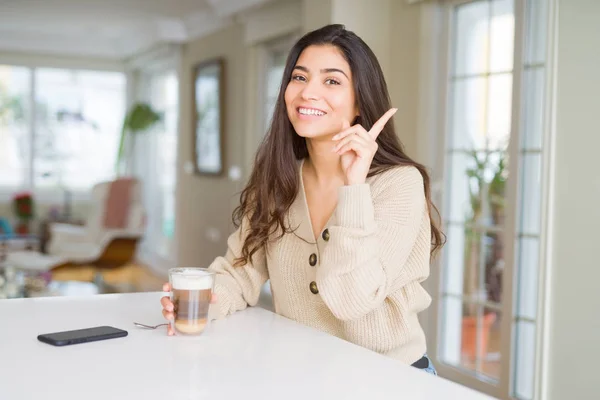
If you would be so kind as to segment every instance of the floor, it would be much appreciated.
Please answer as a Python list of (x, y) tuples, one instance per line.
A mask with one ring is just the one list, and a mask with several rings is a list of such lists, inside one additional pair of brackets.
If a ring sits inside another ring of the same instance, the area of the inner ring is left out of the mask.
[[(128, 287), (122, 291), (133, 292), (162, 291), (162, 284), (168, 279), (165, 277), (161, 277), (149, 268), (141, 264), (132, 263), (119, 268), (111, 270), (107, 270), (102, 273), (105, 282), (116, 287)], [(52, 272), (52, 279), (56, 281), (85, 281), (89, 282), (94, 280), (96, 270), (92, 267), (82, 266), (74, 266), (72, 267), (66, 267)]]

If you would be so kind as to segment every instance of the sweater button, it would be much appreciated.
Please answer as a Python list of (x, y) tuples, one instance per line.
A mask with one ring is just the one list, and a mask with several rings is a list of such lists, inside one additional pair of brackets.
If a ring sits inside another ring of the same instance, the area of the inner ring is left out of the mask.
[(322, 237), (324, 241), (329, 241), (330, 237), (330, 235), (328, 229), (325, 229), (322, 233)]
[(309, 263), (311, 266), (315, 266), (317, 262), (317, 257), (314, 253), (309, 256)]
[(317, 294), (319, 293), (318, 288), (316, 282), (312, 281), (309, 286), (310, 290), (313, 294)]

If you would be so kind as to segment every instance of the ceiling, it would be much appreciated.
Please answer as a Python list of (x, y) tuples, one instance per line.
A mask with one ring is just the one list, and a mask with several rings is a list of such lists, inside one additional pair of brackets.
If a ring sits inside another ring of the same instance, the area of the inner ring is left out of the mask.
[(171, 42), (184, 42), (213, 32), (231, 22), (233, 18), (248, 10), (259, 7), (274, 0), (0, 0), (0, 52), (14, 52), (117, 59), (123, 59), (150, 48), (158, 43)]

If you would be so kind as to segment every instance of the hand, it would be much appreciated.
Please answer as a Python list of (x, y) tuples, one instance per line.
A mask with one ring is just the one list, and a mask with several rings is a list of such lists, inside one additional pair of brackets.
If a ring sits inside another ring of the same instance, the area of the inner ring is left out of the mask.
[[(163, 296), (160, 301), (163, 308), (162, 313), (165, 319), (170, 322), (175, 318), (173, 313), (174, 309), (174, 306), (169, 296)], [(165, 283), (162, 288), (164, 292), (171, 292), (171, 287), (169, 283)], [(170, 324), (167, 327), (168, 336), (175, 335)], [(211, 300), (211, 304), (215, 304), (217, 301), (217, 296), (213, 293)]]
[(334, 146), (333, 151), (341, 155), (341, 162), (345, 177), (345, 184), (349, 185), (365, 183), (373, 158), (377, 151), (378, 147), (376, 139), (390, 118), (396, 113), (397, 109), (393, 108), (385, 113), (372, 127), (368, 133), (359, 123), (353, 126), (347, 121), (343, 121), (343, 131), (335, 135), (332, 139), (338, 143)]

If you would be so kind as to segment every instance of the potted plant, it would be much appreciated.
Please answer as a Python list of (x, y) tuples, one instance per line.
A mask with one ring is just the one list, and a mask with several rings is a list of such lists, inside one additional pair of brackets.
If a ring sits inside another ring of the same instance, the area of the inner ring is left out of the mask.
[(115, 170), (117, 175), (126, 170), (126, 165), (128, 160), (124, 160), (125, 144), (127, 137), (129, 137), (130, 151), (133, 146), (132, 135), (138, 134), (146, 131), (161, 119), (161, 115), (153, 110), (151, 106), (145, 103), (138, 102), (132, 105), (124, 120), (116, 159)]
[(17, 96), (13, 96), (9, 95), (5, 89), (0, 85), (0, 123), (5, 124), (11, 122), (20, 121), (24, 120), (24, 109), (22, 103), (21, 98)]
[[(465, 243), (463, 287), (464, 296), (467, 300), (500, 302), (502, 290), (501, 271), (503, 264), (503, 235), (494, 232), (481, 233), (478, 227), (483, 225), (494, 226), (502, 226), (504, 222), (506, 172), (506, 154), (505, 150), (478, 152), (474, 150), (469, 152), (474, 166), (466, 171), (469, 181), (470, 209), (466, 219), (465, 230)], [(478, 305), (466, 302), (463, 307), (462, 332), (462, 355), (470, 360), (474, 360), (477, 353), (477, 313)], [(484, 309), (482, 323), (482, 331), (479, 343), (480, 354), (486, 354), (491, 328), (497, 317), (495, 310)], [(485, 267), (483, 272), (480, 266), (482, 261)], [(481, 288), (481, 280), (485, 284)]]
[(28, 192), (21, 192), (14, 195), (13, 200), (13, 209), (18, 221), (15, 231), (18, 234), (24, 235), (29, 234), (29, 222), (33, 219), (34, 213), (34, 204), (32, 194)]

